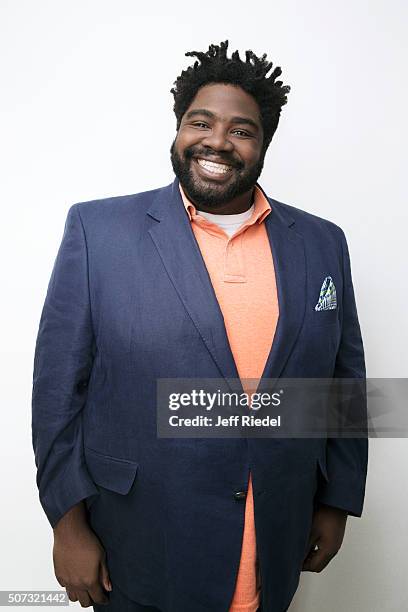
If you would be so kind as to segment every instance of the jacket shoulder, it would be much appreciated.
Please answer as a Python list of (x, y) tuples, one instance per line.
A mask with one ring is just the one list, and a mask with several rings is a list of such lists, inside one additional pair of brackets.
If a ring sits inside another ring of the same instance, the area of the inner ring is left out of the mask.
[(302, 233), (321, 231), (328, 232), (333, 235), (338, 239), (344, 236), (344, 232), (342, 228), (334, 222), (294, 206), (274, 199), (269, 197), (272, 209), (275, 206), (281, 211), (286, 218), (293, 220), (295, 224), (294, 229), (299, 231)]
[(80, 216), (87, 219), (106, 217), (116, 217), (118, 214), (122, 216), (128, 213), (132, 213), (139, 212), (144, 213), (149, 207), (156, 196), (163, 188), (162, 187), (133, 194), (115, 196), (79, 202), (71, 205), (69, 211), (76, 209)]

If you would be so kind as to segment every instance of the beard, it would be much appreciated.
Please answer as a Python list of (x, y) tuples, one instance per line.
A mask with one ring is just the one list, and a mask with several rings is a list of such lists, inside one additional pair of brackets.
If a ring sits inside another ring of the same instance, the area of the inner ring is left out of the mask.
[(191, 201), (198, 206), (212, 207), (216, 208), (229, 202), (233, 199), (251, 190), (255, 185), (260, 175), (263, 168), (265, 153), (262, 154), (259, 159), (254, 165), (246, 167), (242, 162), (230, 159), (225, 159), (225, 163), (232, 166), (234, 175), (224, 184), (209, 180), (206, 180), (200, 177), (196, 177), (191, 167), (194, 158), (201, 155), (209, 160), (214, 152), (197, 151), (193, 148), (186, 148), (184, 151), (184, 159), (180, 157), (175, 147), (175, 139), (170, 148), (172, 168), (175, 174), (184, 190)]

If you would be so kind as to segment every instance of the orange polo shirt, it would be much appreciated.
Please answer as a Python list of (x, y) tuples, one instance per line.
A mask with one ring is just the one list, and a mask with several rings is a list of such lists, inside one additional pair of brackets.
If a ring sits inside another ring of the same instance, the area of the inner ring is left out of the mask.
[[(208, 271), (224, 319), (227, 336), (240, 379), (260, 379), (272, 345), (279, 313), (278, 301), (273, 260), (266, 228), (263, 222), (266, 216), (272, 212), (271, 206), (259, 187), (255, 185), (254, 196), (254, 209), (251, 217), (230, 237), (217, 225), (199, 214), (194, 205), (190, 202), (179, 183), (180, 192), (196, 238)], [(249, 473), (248, 487), (245, 509), (245, 516), (241, 554), (235, 589), (229, 612), (256, 612), (260, 602), (260, 582), (258, 573), (252, 485), (251, 473)], [(248, 386), (248, 393), (257, 389)]]

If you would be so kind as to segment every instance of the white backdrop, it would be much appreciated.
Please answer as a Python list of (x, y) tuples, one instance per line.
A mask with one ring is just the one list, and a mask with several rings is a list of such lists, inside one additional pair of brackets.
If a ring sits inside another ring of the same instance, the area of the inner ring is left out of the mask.
[[(142, 191), (168, 184), (173, 178), (168, 152), (176, 131), (170, 89), (177, 75), (193, 60), (183, 56), (187, 50), (206, 50), (209, 44), (229, 39), (231, 50), (262, 52), (283, 69), (282, 80), (293, 87), (268, 153), (260, 183), (272, 197), (332, 220), (344, 229), (349, 243), (356, 297), (370, 377), (407, 377), (407, 247), (405, 235), (407, 220), (405, 178), (407, 130), (406, 41), (407, 5), (404, 0), (260, 1), (252, 3), (207, 2), (139, 3), (134, 0), (0, 0), (1, 205), (2, 323), (1, 362), (2, 381), (1, 508), (1, 554), (0, 590), (59, 589), (52, 567), (52, 532), (38, 501), (30, 430), (33, 353), (41, 309), (69, 206), (79, 201)], [(322, 574), (302, 574), (301, 584), (290, 612), (400, 612), (407, 609), (407, 489), (408, 445), (406, 439), (372, 440), (364, 518), (350, 518), (342, 550)]]

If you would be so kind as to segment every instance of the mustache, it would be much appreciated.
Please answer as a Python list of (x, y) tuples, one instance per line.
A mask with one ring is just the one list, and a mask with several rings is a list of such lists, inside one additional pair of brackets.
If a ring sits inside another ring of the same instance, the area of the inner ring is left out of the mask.
[(217, 154), (210, 150), (198, 151), (194, 149), (190, 148), (185, 148), (184, 153), (185, 159), (189, 161), (195, 157), (202, 157), (210, 160), (212, 156), (213, 157), (217, 157), (220, 162), (231, 166), (239, 170), (244, 168), (244, 164), (240, 161), (233, 159), (229, 157), (224, 157)]

